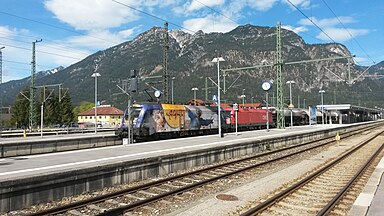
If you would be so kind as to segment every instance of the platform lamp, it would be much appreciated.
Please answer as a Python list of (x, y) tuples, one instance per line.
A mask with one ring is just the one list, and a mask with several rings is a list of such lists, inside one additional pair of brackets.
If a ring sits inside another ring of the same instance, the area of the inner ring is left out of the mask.
[(220, 106), (221, 108), (220, 99), (221, 101), (220, 94), (220, 63), (221, 61), (225, 61), (223, 57), (217, 57), (212, 60), (213, 63), (217, 63), (217, 77), (218, 83), (217, 81), (218, 93), (217, 101), (218, 103), (218, 134), (220, 138), (222, 137), (221, 130), (221, 111)]
[(196, 107), (196, 91), (199, 89), (196, 87), (194, 87), (190, 90), (194, 91), (194, 104)]
[[(1, 87), (2, 81), (2, 49), (6, 48), (3, 46), (1, 47), (0, 48), (0, 92), (1, 94), (1, 90), (2, 86)], [(2, 125), (2, 95), (0, 95), (0, 139), (1, 137), (3, 128)]]
[(245, 92), (245, 88), (244, 90), (243, 88), (241, 97), (242, 99), (242, 104), (244, 108), (245, 100), (245, 96), (246, 98)]
[(98, 77), (102, 76), (98, 73), (96, 72), (92, 74), (92, 77), (96, 78), (95, 79), (95, 111), (94, 115), (95, 119), (95, 134), (97, 134), (97, 77)]
[(293, 107), (294, 107), (292, 103), (292, 89), (291, 87), (293, 83), (294, 85), (295, 81), (290, 80), (290, 81), (285, 82), (288, 84), (289, 84), (290, 92), (290, 103), (288, 107), (291, 111), (290, 112), (291, 123), (291, 127), (293, 127)]
[(321, 105), (322, 119), (322, 124), (324, 124), (324, 109), (323, 94), (326, 92), (324, 90), (320, 90), (319, 92), (321, 95)]

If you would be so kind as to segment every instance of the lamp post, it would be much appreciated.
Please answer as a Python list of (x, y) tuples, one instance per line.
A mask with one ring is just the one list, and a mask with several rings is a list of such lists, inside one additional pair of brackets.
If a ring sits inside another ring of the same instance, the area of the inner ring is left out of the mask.
[(245, 93), (245, 88), (244, 90), (243, 88), (241, 97), (242, 99), (242, 104), (244, 108), (245, 100), (245, 96), (246, 98)]
[(95, 72), (96, 73), (91, 74), (93, 75), (91, 76), (95, 78), (95, 117), (94, 115), (95, 119), (95, 134), (97, 134), (97, 77), (98, 77), (102, 76), (100, 74)]
[(290, 90), (290, 103), (288, 107), (291, 111), (290, 115), (291, 121), (291, 127), (293, 127), (293, 114), (292, 110), (294, 106), (293, 107), (292, 100), (292, 92), (291, 87), (293, 83), (294, 85), (295, 81), (290, 80), (292, 81), (288, 81), (285, 83), (289, 84)]
[(254, 105), (254, 97), (251, 97), (252, 108)]
[(218, 83), (217, 81), (218, 93), (218, 99), (217, 97), (218, 105), (218, 133), (219, 137), (222, 137), (221, 132), (221, 111), (220, 106), (221, 108), (220, 102), (221, 98), (220, 97), (220, 61), (225, 61), (224, 58), (220, 57), (217, 57), (212, 60), (213, 63), (217, 63), (217, 77)]
[[(2, 77), (2, 49), (6, 48), (3, 46), (1, 47), (0, 48), (0, 92), (3, 92), (1, 91)], [(2, 125), (2, 93), (0, 96), (0, 139), (1, 137), (3, 128)]]
[(306, 109), (306, 99), (304, 97), (303, 101), (304, 100), (303, 104), (303, 108)]
[(272, 81), (266, 81), (262, 83), (262, 89), (265, 91), (266, 95), (266, 120), (267, 128), (267, 132), (269, 132), (269, 114), (268, 110), (269, 112), (268, 101), (268, 91), (271, 89), (272, 85)]
[(199, 89), (196, 87), (194, 87), (190, 90), (194, 91), (194, 104), (196, 107), (196, 91)]
[(326, 92), (324, 90), (320, 90), (319, 92), (321, 95), (321, 105), (322, 119), (322, 124), (324, 124), (324, 109), (323, 104), (324, 106), (323, 99), (323, 94)]
[(171, 82), (171, 96), (172, 104), (174, 104), (174, 83), (175, 77), (172, 77)]

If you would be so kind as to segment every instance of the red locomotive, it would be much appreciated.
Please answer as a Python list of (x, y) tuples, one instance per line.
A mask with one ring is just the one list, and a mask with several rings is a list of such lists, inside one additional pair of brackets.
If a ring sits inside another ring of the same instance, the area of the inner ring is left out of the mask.
[[(255, 104), (243, 104), (245, 105), (239, 104), (237, 112), (237, 124), (238, 130), (244, 130), (261, 129), (267, 127), (267, 112), (268, 114), (268, 120), (270, 127), (274, 127), (274, 123), (271, 110), (262, 109), (260, 103)], [(227, 131), (231, 131), (235, 130), (236, 124), (236, 118), (235, 111), (233, 107), (228, 105), (224, 105), (223, 108), (225, 114), (224, 119), (225, 117), (225, 123)]]

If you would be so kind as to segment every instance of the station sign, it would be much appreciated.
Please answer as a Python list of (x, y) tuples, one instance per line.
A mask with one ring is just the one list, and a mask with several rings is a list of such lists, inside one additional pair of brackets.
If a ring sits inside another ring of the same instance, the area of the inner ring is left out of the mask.
[(212, 101), (215, 102), (219, 101), (218, 100), (218, 99), (217, 95), (213, 95), (212, 97)]
[(233, 109), (236, 111), (238, 111), (238, 104), (236, 103), (233, 104)]

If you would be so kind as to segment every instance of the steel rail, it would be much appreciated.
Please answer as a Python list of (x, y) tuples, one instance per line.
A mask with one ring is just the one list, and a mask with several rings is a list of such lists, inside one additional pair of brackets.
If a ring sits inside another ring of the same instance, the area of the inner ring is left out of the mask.
[(337, 203), (339, 202), (354, 184), (363, 174), (373, 161), (377, 158), (380, 153), (384, 148), (384, 142), (378, 149), (360, 169), (353, 177), (342, 189), (322, 210), (317, 213), (317, 216), (329, 215), (329, 214)]
[(300, 181), (292, 185), (286, 189), (275, 195), (269, 198), (260, 204), (256, 206), (241, 214), (241, 216), (253, 216), (259, 214), (263, 211), (279, 201), (292, 193), (306, 184), (319, 176), (333, 167), (341, 161), (374, 139), (383, 133), (384, 133), (382, 130), (381, 132), (376, 134), (368, 139), (363, 141), (355, 147), (351, 149), (330, 163), (314, 173), (306, 177)]
[[(246, 157), (201, 169), (166, 178), (136, 186), (122, 190), (79, 201), (30, 214), (30, 216), (59, 214), (72, 209), (80, 208), (93, 203), (99, 203), (106, 200), (124, 195), (124, 194), (133, 193), (137, 191), (142, 190), (184, 177), (201, 173), (234, 164), (274, 154), (292, 149), (314, 143), (329, 140), (329, 141), (311, 148), (306, 149), (286, 155), (283, 157), (274, 159), (260, 163), (222, 175), (185, 186), (178, 189), (155, 196), (145, 200), (141, 200), (129, 205), (123, 206), (117, 209), (113, 209), (99, 215), (118, 214), (120, 212), (127, 211), (127, 209), (132, 209), (159, 199), (191, 189), (228, 176), (264, 165), (273, 162), (287, 158), (300, 153), (327, 145), (335, 141), (333, 137), (320, 138), (322, 139), (308, 141), (304, 143), (279, 149), (272, 151)], [(345, 138), (380, 126), (376, 124), (365, 127), (356, 129), (339, 135)]]
[[(233, 171), (228, 173), (216, 176), (215, 177), (198, 182), (167, 192), (156, 196), (151, 197), (147, 199), (138, 201), (134, 203), (106, 211), (97, 215), (101, 216), (114, 215), (119, 215), (125, 212), (150, 203), (164, 198), (169, 196), (193, 189), (214, 181), (233, 175), (239, 173), (267, 164), (287, 158), (319, 147), (334, 142), (333, 139), (332, 141), (318, 145), (318, 146), (313, 147), (296, 152), (263, 162)], [(233, 164), (232, 162), (228, 164)]]

